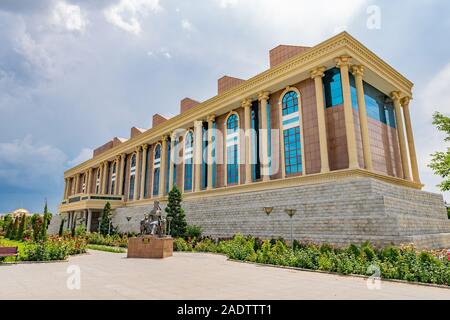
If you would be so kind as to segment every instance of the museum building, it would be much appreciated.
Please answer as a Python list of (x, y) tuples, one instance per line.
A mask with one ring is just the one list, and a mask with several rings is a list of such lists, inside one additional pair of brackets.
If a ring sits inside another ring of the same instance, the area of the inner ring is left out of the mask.
[[(281, 45), (269, 51), (270, 68), (247, 80), (226, 76), (219, 79), (217, 95), (201, 103), (187, 97), (180, 102), (180, 114), (171, 118), (155, 113), (151, 129), (131, 128), (130, 139), (114, 138), (95, 150), (91, 159), (66, 171), (64, 197), (59, 209), (68, 229), (83, 222), (89, 231), (97, 231), (101, 212), (107, 201), (113, 208), (113, 223), (122, 231), (138, 231), (140, 221), (157, 199), (164, 208), (169, 190), (176, 185), (183, 194), (183, 205), (188, 223), (202, 226), (204, 236), (228, 237), (238, 233), (264, 238), (282, 237), (288, 239), (292, 222), (294, 238), (301, 241), (326, 242), (339, 245), (368, 240), (379, 245), (411, 243), (426, 247), (444, 247), (450, 245), (450, 223), (447, 217), (442, 196), (422, 191), (423, 186), (420, 180), (409, 108), (412, 97), (412, 83), (347, 33), (343, 32), (313, 47)], [(286, 212), (295, 213), (291, 218)]]

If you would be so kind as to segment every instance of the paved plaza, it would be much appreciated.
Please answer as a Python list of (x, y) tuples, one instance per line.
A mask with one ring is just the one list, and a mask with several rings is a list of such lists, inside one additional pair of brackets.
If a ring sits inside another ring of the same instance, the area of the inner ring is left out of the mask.
[[(173, 257), (162, 260), (125, 259), (127, 255), (93, 251), (87, 254), (70, 258), (68, 262), (56, 263), (5, 265), (0, 266), (0, 300), (7, 299), (450, 299), (450, 289), (387, 282), (383, 281), (380, 290), (368, 290), (365, 278), (349, 277), (277, 268), (227, 261), (226, 257), (208, 254), (186, 253), (175, 253)], [(80, 270), (80, 289), (68, 289), (67, 283), (72, 286), (75, 284), (73, 276), (77, 274)]]

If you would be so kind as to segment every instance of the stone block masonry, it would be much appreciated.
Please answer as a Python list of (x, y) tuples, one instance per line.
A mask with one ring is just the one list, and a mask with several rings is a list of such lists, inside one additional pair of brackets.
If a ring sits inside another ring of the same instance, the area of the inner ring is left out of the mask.
[[(369, 241), (377, 246), (396, 245), (413, 243), (419, 248), (450, 248), (450, 221), (447, 216), (442, 196), (418, 190), (397, 186), (370, 178), (350, 178), (345, 180), (325, 182), (294, 187), (212, 197), (184, 201), (183, 205), (188, 223), (201, 226), (204, 234), (215, 238), (232, 236), (237, 233), (254, 236), (265, 239), (281, 237), (290, 240), (290, 219), (284, 209), (296, 209), (298, 213), (292, 218), (293, 228), (293, 238), (302, 241), (310, 241), (316, 243), (329, 243), (335, 245), (344, 245)], [(139, 222), (152, 206), (118, 208), (114, 211), (113, 224), (119, 226), (120, 230), (138, 232)], [(268, 216), (264, 213), (263, 207), (274, 207), (273, 212)], [(126, 216), (132, 217), (131, 221), (127, 223)]]

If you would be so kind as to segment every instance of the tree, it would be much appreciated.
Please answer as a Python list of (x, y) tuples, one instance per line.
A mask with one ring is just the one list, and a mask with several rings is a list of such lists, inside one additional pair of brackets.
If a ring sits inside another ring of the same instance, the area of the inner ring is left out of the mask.
[[(444, 179), (442, 183), (438, 185), (442, 192), (450, 191), (450, 147), (444, 152), (437, 152), (431, 155), (432, 159), (429, 167), (433, 170), (435, 174), (440, 176)], [(438, 112), (433, 115), (433, 125), (435, 125), (439, 131), (443, 132), (447, 135), (444, 140), (446, 142), (450, 142), (450, 117), (444, 115)]]
[(109, 202), (107, 202), (104, 207), (101, 218), (100, 225), (100, 231), (99, 229), (100, 234), (105, 235), (110, 234), (111, 228), (111, 206)]
[(7, 215), (6, 215), (4, 219), (4, 223), (5, 237), (9, 239), (11, 239), (11, 237), (13, 229), (14, 222), (13, 217), (9, 214)]
[(175, 185), (169, 193), (167, 206), (165, 210), (167, 213), (167, 217), (171, 217), (170, 228), (170, 233), (172, 237), (183, 237), (186, 232), (187, 223), (185, 217), (184, 211), (181, 206), (182, 199), (182, 195), (179, 189)]
[(17, 234), (19, 227), (19, 217), (17, 217), (14, 220), (13, 224), (12, 222), (12, 229), (10, 233), (9, 239), (13, 240), (16, 239)]
[(23, 214), (20, 219), (20, 223), (15, 239), (19, 241), (22, 241), (24, 236), (24, 232), (26, 228), (27, 223), (27, 219), (26, 214)]
[(44, 240), (44, 242), (47, 238), (47, 232), (48, 226), (51, 220), (52, 216), (52, 214), (48, 212), (47, 199), (45, 202), (43, 219), (43, 223), (42, 225), (40, 239)]
[(62, 217), (61, 222), (59, 227), (59, 231), (58, 234), (60, 237), (63, 236), (64, 229), (65, 219), (63, 218)]
[(41, 240), (41, 229), (43, 224), (43, 220), (39, 213), (35, 213), (31, 218), (31, 222), (33, 233), (33, 240), (36, 242), (40, 240)]

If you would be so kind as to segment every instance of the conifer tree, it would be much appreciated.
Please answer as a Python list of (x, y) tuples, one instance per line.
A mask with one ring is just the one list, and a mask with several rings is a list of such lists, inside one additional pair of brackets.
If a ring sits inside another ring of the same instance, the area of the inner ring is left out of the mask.
[(107, 202), (104, 207), (101, 218), (100, 225), (100, 234), (105, 235), (109, 234), (111, 230), (111, 225), (110, 227), (111, 219), (111, 206), (109, 202)]
[(26, 214), (23, 214), (20, 219), (20, 223), (19, 226), (15, 239), (19, 241), (21, 241), (23, 240), (24, 232), (26, 227), (27, 219)]
[(167, 213), (167, 217), (171, 217), (170, 228), (170, 233), (172, 237), (183, 237), (186, 232), (187, 223), (185, 217), (184, 211), (181, 206), (182, 199), (182, 195), (179, 189), (175, 185), (169, 193), (167, 206), (165, 210)]
[(51, 218), (51, 213), (48, 212), (48, 210), (47, 199), (45, 202), (43, 219), (43, 223), (42, 225), (40, 239), (45, 241), (47, 238), (47, 232), (48, 226), (50, 222)]
[(60, 237), (63, 236), (64, 228), (65, 219), (63, 218), (62, 217), (61, 222), (59, 227), (59, 231), (58, 234)]

